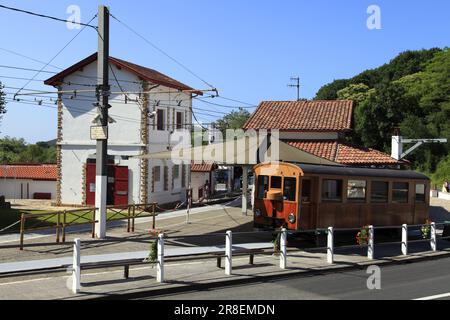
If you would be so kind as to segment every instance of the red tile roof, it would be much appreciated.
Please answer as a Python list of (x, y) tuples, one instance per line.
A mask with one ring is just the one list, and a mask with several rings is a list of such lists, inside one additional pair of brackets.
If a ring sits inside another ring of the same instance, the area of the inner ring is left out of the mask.
[(310, 132), (313, 131), (326, 131), (339, 132), (346, 131), (351, 129), (351, 125), (353, 106), (353, 102), (349, 100), (331, 100), (329, 101), (321, 100), (319, 101), (268, 101), (262, 102), (254, 113), (244, 126), (244, 129), (273, 129)]
[(402, 163), (382, 152), (369, 148), (353, 146), (336, 141), (297, 141), (289, 140), (285, 142), (289, 145), (317, 156), (345, 165), (396, 165)]
[(28, 179), (33, 180), (56, 181), (57, 179), (57, 165), (46, 164), (44, 165), (36, 164), (38, 165), (0, 165), (0, 179)]
[[(122, 68), (136, 75), (141, 79), (153, 83), (180, 90), (193, 90), (192, 88), (155, 70), (135, 64), (131, 63), (127, 61), (112, 57), (110, 57), (109, 62), (119, 68)], [(97, 60), (97, 53), (95, 53), (90, 56), (64, 70), (43, 82), (47, 85), (56, 86), (63, 82), (64, 78), (90, 64)], [(195, 92), (200, 94), (202, 92)]]
[(191, 167), (191, 172), (210, 172), (216, 169), (217, 167), (218, 166), (214, 163), (210, 162), (206, 162), (198, 163), (192, 162)]

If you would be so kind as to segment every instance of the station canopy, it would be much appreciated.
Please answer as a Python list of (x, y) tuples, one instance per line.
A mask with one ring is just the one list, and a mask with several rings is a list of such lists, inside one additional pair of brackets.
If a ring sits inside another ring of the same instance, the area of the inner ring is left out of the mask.
[(247, 137), (202, 146), (192, 147), (175, 147), (170, 151), (156, 152), (138, 156), (134, 158), (161, 160), (168, 160), (177, 161), (185, 163), (198, 162), (213, 162), (222, 165), (233, 166), (256, 165), (257, 163), (279, 161), (303, 163), (308, 164), (341, 166), (340, 164), (314, 155), (291, 146), (278, 139), (268, 139), (266, 138), (261, 141)]

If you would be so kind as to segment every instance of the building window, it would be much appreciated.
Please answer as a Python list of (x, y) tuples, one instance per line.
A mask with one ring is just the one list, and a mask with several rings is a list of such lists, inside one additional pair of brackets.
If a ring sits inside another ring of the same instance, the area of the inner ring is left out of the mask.
[(296, 189), (297, 179), (295, 178), (285, 178), (284, 180), (284, 184), (283, 199), (287, 201), (295, 201), (296, 199)]
[(181, 187), (184, 188), (186, 187), (186, 165), (182, 165), (181, 168), (182, 168), (181, 179)]
[(426, 196), (426, 188), (425, 184), (416, 184), (416, 192), (415, 201), (419, 203), (424, 203), (426, 199), (425, 194)]
[(373, 181), (371, 185), (371, 200), (372, 202), (383, 203), (387, 203), (388, 201), (388, 194), (389, 184), (388, 182), (378, 181)]
[(392, 201), (398, 203), (408, 203), (409, 183), (405, 182), (394, 182), (393, 186), (392, 195)]
[(166, 130), (165, 129), (165, 125), (164, 120), (165, 122), (165, 117), (164, 110), (162, 109), (158, 109), (157, 112), (157, 130), (162, 131)]
[(281, 189), (282, 187), (282, 177), (276, 176), (272, 176), (271, 179), (270, 188), (273, 189)]
[(331, 180), (325, 179), (327, 180), (323, 180), (322, 187), (322, 200), (328, 202), (337, 202), (342, 201), (342, 191), (343, 181), (341, 180)]
[(155, 166), (154, 169), (154, 180), (155, 182), (159, 182), (161, 181), (161, 177), (160, 172), (161, 174), (161, 170), (160, 166)]
[(258, 179), (258, 191), (257, 198), (260, 199), (264, 199), (268, 190), (269, 186), (269, 177), (267, 176), (259, 176)]
[(173, 168), (173, 177), (174, 179), (178, 179), (179, 177), (179, 165), (174, 165)]
[(164, 191), (168, 191), (169, 187), (169, 170), (168, 166), (164, 166)]
[(366, 181), (362, 180), (348, 180), (347, 193), (347, 197), (348, 201), (362, 202), (366, 200), (366, 185), (367, 185)]
[(183, 112), (177, 112), (176, 115), (176, 129), (178, 130), (182, 129), (183, 125)]

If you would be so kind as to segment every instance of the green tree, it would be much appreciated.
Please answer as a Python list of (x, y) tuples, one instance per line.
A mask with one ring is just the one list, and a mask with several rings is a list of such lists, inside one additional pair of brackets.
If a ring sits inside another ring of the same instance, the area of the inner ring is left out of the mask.
[(338, 97), (337, 93), (338, 91), (343, 89), (349, 85), (350, 84), (350, 80), (342, 79), (338, 80), (335, 80), (329, 84), (322, 86), (317, 93), (314, 99), (317, 100), (336, 100)]
[(251, 115), (249, 111), (246, 110), (241, 108), (240, 107), (238, 111), (233, 111), (217, 121), (216, 123), (216, 127), (224, 134), (227, 129), (242, 129), (246, 122), (247, 122)]
[(409, 114), (413, 114), (418, 107), (413, 105), (413, 99), (408, 99), (405, 95), (405, 89), (400, 85), (393, 83), (383, 83), (378, 86), (373, 94), (369, 95), (367, 99), (357, 106), (355, 113), (355, 129), (356, 133), (361, 139), (365, 146), (372, 147), (386, 152), (390, 152), (390, 145), (391, 137), (394, 128), (399, 126)]
[(11, 138), (7, 136), (6, 138), (0, 139), (0, 163), (5, 164), (11, 163), (18, 162), (18, 158), (19, 154), (23, 152), (26, 148), (26, 144), (24, 139)]

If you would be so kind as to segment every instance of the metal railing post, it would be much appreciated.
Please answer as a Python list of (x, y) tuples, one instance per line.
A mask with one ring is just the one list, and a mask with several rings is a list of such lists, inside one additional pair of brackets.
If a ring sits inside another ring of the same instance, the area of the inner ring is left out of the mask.
[(281, 232), (280, 243), (280, 268), (282, 269), (286, 269), (287, 267), (287, 232), (286, 228), (282, 228)]
[(367, 256), (369, 260), (373, 260), (374, 258), (374, 229), (373, 225), (370, 225), (368, 228), (368, 247)]
[(81, 270), (80, 265), (81, 261), (80, 254), (80, 239), (76, 239), (74, 241), (73, 252), (73, 256), (72, 277), (72, 291), (75, 295), (76, 294), (80, 291), (81, 283)]
[(152, 216), (153, 214), (152, 221), (152, 229), (155, 230), (156, 228), (156, 205), (154, 204), (152, 204)]
[(23, 251), (24, 238), (25, 228), (25, 215), (23, 212), (21, 215), (20, 232), (20, 251)]
[(232, 231), (227, 231), (226, 233), (226, 237), (225, 256), (225, 274), (227, 275), (231, 275), (232, 273)]
[(164, 282), (164, 234), (162, 233), (158, 235), (157, 244), (157, 282), (162, 283)]
[(329, 227), (328, 229), (327, 236), (327, 262), (330, 264), (334, 263), (334, 231), (333, 227)]
[(92, 222), (91, 231), (91, 238), (94, 239), (95, 239), (95, 235), (96, 219), (95, 214), (96, 210), (94, 208), (92, 211), (92, 220), (91, 224)]
[(131, 219), (130, 215), (131, 211), (131, 207), (129, 206), (128, 205), (127, 212), (127, 233), (130, 233), (131, 229), (130, 230), (131, 226), (131, 222), (130, 218)]
[(134, 234), (135, 230), (135, 217), (136, 207), (134, 204), (132, 207), (132, 226), (131, 230)]
[(436, 230), (436, 226), (435, 222), (432, 222), (430, 226), (430, 242), (431, 250), (435, 252), (437, 251), (437, 243)]
[(60, 231), (61, 225), (61, 218), (60, 216), (61, 212), (58, 212), (57, 214), (57, 218), (56, 235), (56, 242), (59, 243), (60, 243), (60, 235), (61, 229)]
[(67, 212), (65, 209), (63, 212), (63, 217), (62, 234), (62, 242), (65, 243), (66, 241), (66, 232), (65, 228), (66, 229), (67, 216)]
[(408, 226), (407, 224), (403, 224), (402, 227), (402, 237), (401, 250), (403, 255), (408, 255)]

